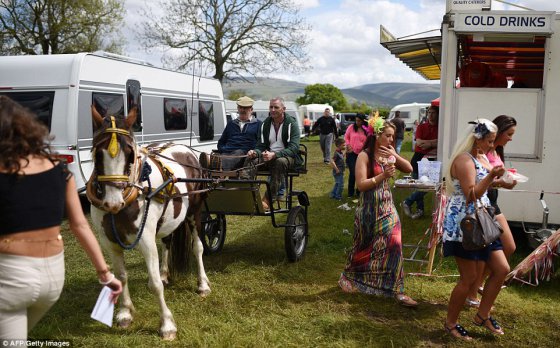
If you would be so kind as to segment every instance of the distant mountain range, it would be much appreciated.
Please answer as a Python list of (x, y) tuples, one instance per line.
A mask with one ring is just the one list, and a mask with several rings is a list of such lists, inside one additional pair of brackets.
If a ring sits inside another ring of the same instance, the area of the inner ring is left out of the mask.
[[(422, 103), (429, 103), (430, 101), (439, 97), (439, 84), (405, 83), (379, 83), (375, 84), (368, 84), (344, 89), (340, 89), (350, 103), (356, 101), (365, 103), (372, 106), (392, 107), (399, 104), (411, 103), (415, 102)], [(267, 100), (276, 96), (280, 96), (289, 101), (293, 101), (304, 94), (305, 84), (293, 81), (271, 78), (250, 78), (249, 82), (239, 81), (226, 81), (223, 86), (224, 94), (226, 98), (231, 91), (240, 91), (256, 100)]]

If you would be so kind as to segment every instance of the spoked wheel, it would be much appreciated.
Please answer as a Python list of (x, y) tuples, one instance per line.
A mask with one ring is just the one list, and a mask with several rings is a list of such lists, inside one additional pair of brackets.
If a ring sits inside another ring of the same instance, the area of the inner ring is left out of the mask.
[(204, 249), (204, 255), (214, 254), (221, 251), (226, 237), (226, 220), (225, 215), (221, 214), (214, 215), (204, 213), (202, 219), (202, 232), (200, 236)]
[(303, 256), (305, 252), (308, 240), (308, 225), (306, 220), (305, 209), (301, 206), (297, 206), (290, 209), (287, 220), (287, 225), (296, 225), (294, 226), (285, 226), (285, 248), (288, 258), (292, 262), (299, 261)]

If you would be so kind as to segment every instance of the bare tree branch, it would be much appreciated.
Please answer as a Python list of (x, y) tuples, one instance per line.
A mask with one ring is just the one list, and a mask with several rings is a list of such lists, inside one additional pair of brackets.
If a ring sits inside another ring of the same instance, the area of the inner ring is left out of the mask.
[(186, 70), (194, 65), (198, 64), (213, 68), (214, 77), (222, 81), (227, 77), (231, 78), (249, 76), (281, 70), (299, 72), (308, 68), (308, 57), (305, 49), (308, 44), (307, 32), (310, 28), (299, 15), (299, 10), (291, 0), (164, 0), (157, 5), (159, 12), (150, 6), (140, 13), (147, 20), (143, 22), (137, 38), (148, 52), (159, 47), (165, 51), (164, 62), (177, 69)]

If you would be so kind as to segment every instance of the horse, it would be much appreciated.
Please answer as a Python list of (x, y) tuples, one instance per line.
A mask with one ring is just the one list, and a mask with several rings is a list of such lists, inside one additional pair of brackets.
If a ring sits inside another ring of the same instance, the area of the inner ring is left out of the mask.
[[(91, 216), (94, 227), (98, 233), (101, 244), (111, 258), (115, 275), (123, 283), (123, 292), (119, 302), (116, 318), (119, 327), (129, 327), (134, 309), (128, 287), (127, 274), (124, 263), (123, 248), (138, 247), (145, 260), (149, 276), (148, 286), (159, 301), (161, 317), (159, 333), (164, 340), (172, 340), (176, 338), (177, 329), (173, 316), (164, 299), (164, 284), (169, 282), (170, 270), (168, 263), (170, 252), (182, 253), (169, 266), (181, 266), (179, 260), (185, 261), (189, 244), (188, 237), (190, 233), (191, 248), (197, 262), (198, 280), (198, 292), (201, 297), (207, 296), (211, 291), (202, 260), (203, 246), (197, 232), (201, 230), (201, 210), (203, 206), (205, 193), (199, 183), (171, 183), (164, 189), (165, 193), (147, 200), (153, 188), (160, 186), (170, 177), (198, 178), (203, 174), (196, 157), (190, 148), (176, 144), (157, 144), (146, 147), (138, 146), (133, 135), (132, 126), (137, 118), (137, 107), (131, 108), (126, 118), (104, 117), (92, 105), (92, 119), (96, 129), (92, 143), (93, 172), (86, 185), (87, 196), (92, 205)], [(156, 238), (164, 240), (160, 271)], [(182, 244), (173, 242), (183, 240)]]

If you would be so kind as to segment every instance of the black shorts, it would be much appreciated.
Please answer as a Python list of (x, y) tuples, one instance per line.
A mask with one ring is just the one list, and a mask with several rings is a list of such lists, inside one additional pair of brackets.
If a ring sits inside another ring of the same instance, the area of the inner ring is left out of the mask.
[(453, 256), (461, 258), (470, 260), (474, 260), (487, 261), (492, 251), (503, 250), (503, 246), (500, 239), (498, 239), (485, 248), (478, 250), (473, 251), (465, 250), (462, 245), (462, 242), (454, 241), (447, 241), (443, 243), (443, 249), (444, 257)]
[(483, 261), (487, 261), (489, 257), (490, 251), (490, 246), (482, 249), (473, 251), (465, 250), (462, 245), (462, 242), (456, 241), (445, 241), (443, 244), (443, 251), (444, 257), (453, 256), (461, 258), (470, 260)]

